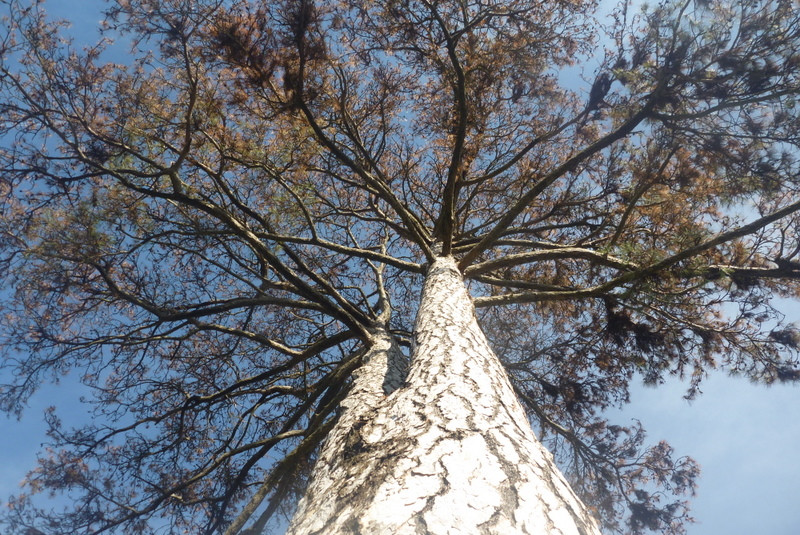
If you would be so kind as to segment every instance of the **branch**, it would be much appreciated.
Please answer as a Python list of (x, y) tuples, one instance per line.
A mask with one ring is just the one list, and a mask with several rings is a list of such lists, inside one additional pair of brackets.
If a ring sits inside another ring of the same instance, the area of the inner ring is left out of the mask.
[(640, 267), (634, 263), (606, 254), (599, 253), (593, 250), (576, 247), (561, 247), (558, 248), (506, 255), (498, 258), (470, 266), (464, 272), (465, 276), (469, 277), (489, 272), (499, 268), (508, 267), (546, 260), (577, 259), (589, 260), (597, 264), (627, 271)]
[[(366, 327), (371, 323), (358, 309), (336, 293), (332, 294), (338, 305), (326, 299), (323, 294), (301, 278), (285, 264), (259, 239), (258, 235), (229, 211), (207, 200), (190, 197), (185, 194), (167, 193), (134, 184), (127, 179), (118, 171), (108, 170), (122, 185), (132, 190), (157, 198), (163, 199), (196, 209), (213, 217), (246, 242), (258, 256), (264, 258), (271, 267), (295, 288), (297, 294), (322, 306), (324, 312), (338, 319), (353, 329), (367, 335)], [(311, 276), (324, 287), (330, 287), (318, 276), (311, 271)], [(303, 268), (303, 262), (298, 263)]]
[[(615, 288), (653, 275), (719, 245), (753, 233), (774, 222), (800, 210), (800, 200), (741, 227), (720, 234), (702, 243), (679, 252), (659, 262), (623, 274), (606, 282), (590, 288), (569, 290), (521, 292), (485, 297), (479, 297), (474, 300), (474, 306), (481, 307), (547, 301), (559, 301), (603, 296)], [(774, 278), (788, 277), (795, 278), (800, 272), (783, 268), (774, 269), (746, 268), (735, 267), (742, 273), (761, 273)]]
[(537, 196), (564, 174), (574, 169), (581, 163), (593, 155), (630, 134), (636, 126), (651, 114), (656, 102), (660, 88), (656, 88), (642, 108), (615, 130), (576, 154), (561, 165), (543, 177), (526, 193), (517, 201), (485, 236), (463, 256), (459, 263), (459, 268), (462, 272), (486, 250), (494, 245), (494, 241), (503, 235), (506, 230)]
[(432, 4), (425, 2), (444, 35), (448, 56), (455, 72), (456, 82), (453, 91), (456, 104), (457, 115), (451, 159), (448, 169), (448, 174), (442, 196), (440, 212), (434, 228), (434, 237), (442, 243), (441, 255), (450, 255), (454, 231), (456, 198), (458, 194), (458, 183), (461, 178), (464, 148), (466, 138), (468, 114), (466, 92), (466, 76), (456, 53), (457, 38), (453, 39), (444, 22)]
[(417, 216), (412, 212), (397, 198), (384, 181), (379, 178), (375, 177), (343, 152), (324, 132), (305, 102), (300, 101), (299, 106), (319, 142), (335, 157), (359, 176), (367, 184), (375, 189), (378, 193), (395, 211), (403, 221), (416, 242), (424, 252), (430, 262), (433, 258), (433, 253), (428, 244), (432, 241), (427, 230)]

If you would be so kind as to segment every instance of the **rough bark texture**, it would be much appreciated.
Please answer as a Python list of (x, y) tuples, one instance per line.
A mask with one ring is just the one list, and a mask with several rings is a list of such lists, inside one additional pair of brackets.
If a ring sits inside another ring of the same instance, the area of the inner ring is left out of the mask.
[(535, 437), (505, 373), (477, 323), (472, 303), (452, 257), (441, 257), (429, 269), (415, 328), (416, 345), (405, 386), (383, 396), (384, 377), (372, 377), (393, 360), (392, 353), (399, 350), (385, 337), (378, 337), (366, 371), (358, 377), (338, 423), (323, 449), (309, 487), (288, 531), (292, 535), (331, 534), (551, 534), (598, 535), (600, 530), (554, 464), (552, 457)]

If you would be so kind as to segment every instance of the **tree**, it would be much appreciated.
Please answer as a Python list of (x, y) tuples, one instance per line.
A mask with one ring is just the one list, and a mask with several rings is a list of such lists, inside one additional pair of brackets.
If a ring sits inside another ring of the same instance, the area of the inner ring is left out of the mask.
[[(0, 391), (3, 410), (19, 415), (32, 392), (65, 373), (76, 373), (91, 392), (92, 422), (67, 430), (50, 411), (50, 445), (5, 516), (8, 529), (28, 533), (143, 533), (158, 529), (253, 534), (294, 513), (290, 533), (546, 532), (598, 533), (597, 520), (607, 532), (682, 533), (698, 470), (691, 458), (676, 458), (667, 443), (645, 446), (643, 429), (608, 423), (601, 411), (627, 402), (629, 384), (638, 378), (655, 385), (671, 374), (689, 377), (693, 396), (710, 369), (723, 369), (766, 383), (798, 380), (798, 332), (774, 306), (774, 297), (797, 298), (800, 273), (798, 147), (800, 74), (800, 16), (789, 1), (668, 1), (640, 12), (621, 4), (605, 29), (589, 1), (283, 0), (120, 0), (109, 8), (105, 30), (132, 51), (123, 64), (108, 61), (112, 40), (79, 50), (59, 36), (59, 24), (48, 21), (40, 4), (11, 1), (0, 51), (3, 275), (7, 301), (2, 322), (5, 370), (12, 378)], [(45, 511), (30, 493), (64, 493), (74, 505), (65, 511)], [(570, 75), (581, 62), (593, 73), (583, 84)]]

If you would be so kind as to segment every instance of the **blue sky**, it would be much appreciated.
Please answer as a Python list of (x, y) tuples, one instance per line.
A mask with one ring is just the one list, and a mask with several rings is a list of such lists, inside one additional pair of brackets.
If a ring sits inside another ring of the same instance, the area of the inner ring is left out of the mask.
[[(704, 383), (703, 395), (691, 402), (682, 399), (686, 386), (677, 380), (658, 388), (637, 387), (632, 394), (632, 403), (619, 414), (620, 419), (638, 418), (648, 432), (649, 443), (665, 439), (675, 448), (677, 455), (689, 455), (700, 463), (702, 470), (697, 497), (692, 502), (693, 515), (698, 522), (688, 528), (688, 535), (795, 535), (800, 532), (800, 466), (795, 457), (800, 438), (800, 391), (797, 386), (778, 385), (771, 387), (753, 384), (745, 379), (715, 374)], [(800, 319), (797, 308), (784, 312)]]
[[(693, 513), (698, 523), (689, 527), (687, 535), (797, 535), (800, 531), (800, 463), (796, 458), (800, 437), (800, 389), (794, 386), (778, 385), (770, 388), (752, 384), (746, 380), (717, 374), (711, 377), (703, 388), (704, 394), (691, 403), (682, 398), (686, 385), (676, 380), (658, 388), (636, 387), (633, 393), (631, 405), (613, 417), (621, 424), (634, 418), (642, 421), (652, 443), (664, 438), (672, 444), (678, 455), (690, 455), (700, 463), (703, 469), (697, 498), (693, 501)], [(45, 442), (42, 411), (49, 405), (57, 405), (66, 421), (86, 418), (86, 409), (75, 402), (80, 395), (73, 382), (68, 379), (62, 385), (45, 387), (33, 399), (21, 423), (0, 416), (0, 450), (3, 460), (0, 464), (0, 500), (17, 491), (26, 471), (33, 467), (41, 443)], [(95, 35), (93, 28), (99, 19), (98, 8), (103, 2), (96, 0), (52, 0), (46, 3), (51, 14), (77, 21), (72, 31), (81, 38), (91, 41)], [(800, 305), (792, 305), (783, 310), (789, 322), (800, 321)]]

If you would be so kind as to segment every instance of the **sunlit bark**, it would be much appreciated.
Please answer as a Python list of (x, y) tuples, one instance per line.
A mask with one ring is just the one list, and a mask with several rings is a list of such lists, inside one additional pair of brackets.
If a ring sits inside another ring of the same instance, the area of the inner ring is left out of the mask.
[(453, 257), (441, 257), (429, 269), (415, 328), (415, 346), (407, 384), (383, 397), (381, 390), (397, 384), (393, 371), (384, 378), (373, 376), (398, 349), (384, 336), (378, 337), (365, 372), (357, 378), (353, 392), (345, 402), (343, 412), (317, 463), (307, 492), (288, 531), (293, 535), (361, 533), (414, 534), (474, 533), (599, 534), (598, 528), (555, 465), (552, 456), (537, 440), (503, 369), (477, 323), (473, 306)]

